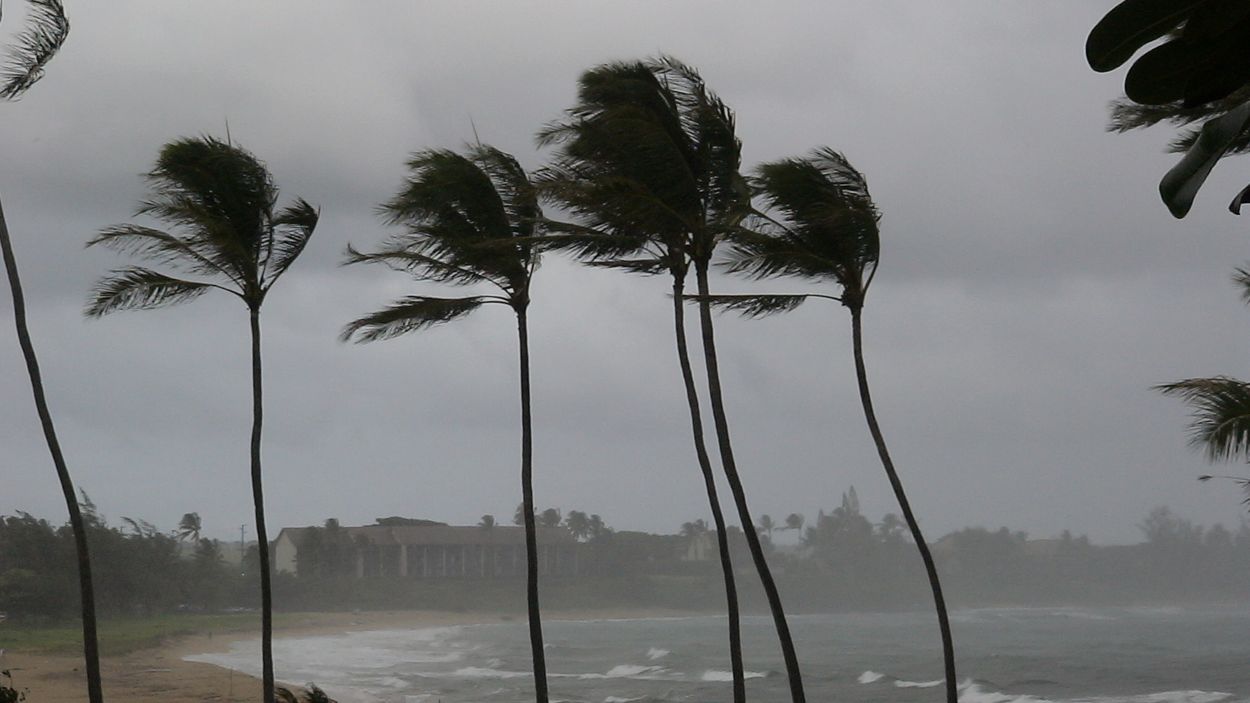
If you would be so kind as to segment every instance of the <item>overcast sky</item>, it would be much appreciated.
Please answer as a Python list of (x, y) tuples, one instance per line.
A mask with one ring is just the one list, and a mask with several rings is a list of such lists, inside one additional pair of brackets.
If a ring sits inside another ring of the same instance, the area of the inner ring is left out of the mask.
[[(695, 66), (737, 115), (745, 167), (826, 145), (839, 150), (865, 173), (882, 214), (882, 265), (865, 310), (866, 352), (880, 419), (916, 511), (931, 539), (963, 526), (1009, 527), (1047, 538), (1067, 528), (1101, 542), (1138, 542), (1138, 522), (1163, 503), (1196, 522), (1236, 524), (1242, 513), (1236, 487), (1196, 482), (1209, 468), (1186, 444), (1186, 409), (1150, 386), (1196, 375), (1250, 376), (1250, 317), (1229, 277), (1250, 255), (1245, 223), (1223, 208), (1247, 178), (1249, 160), (1221, 164), (1185, 221), (1173, 220), (1158, 199), (1155, 184), (1176, 157), (1162, 153), (1168, 129), (1124, 136), (1105, 134), (1106, 102), (1120, 94), (1123, 74), (1095, 75), (1083, 61), (1084, 36), (1112, 2), (797, 2), (784, 4), (689, 2), (148, 2), (67, 0), (72, 35), (43, 80), (21, 102), (0, 105), (0, 192), (22, 266), (31, 322), (56, 420), (74, 477), (110, 519), (138, 517), (170, 530), (184, 511), (199, 511), (208, 535), (227, 538), (252, 521), (247, 457), (250, 392), (247, 314), (236, 298), (209, 295), (181, 307), (85, 320), (80, 313), (92, 281), (125, 258), (82, 246), (100, 227), (130, 221), (159, 146), (177, 137), (226, 132), (269, 164), (285, 200), (299, 195), (322, 208), (321, 224), (303, 257), (276, 286), (263, 311), (266, 376), (265, 476), (270, 530), (335, 518), (352, 525), (395, 514), (471, 524), (489, 512), (508, 522), (520, 496), (515, 321), (503, 307), (399, 340), (360, 346), (336, 342), (341, 325), (407, 292), (435, 290), (380, 268), (338, 268), (347, 242), (368, 248), (389, 233), (373, 212), (399, 186), (408, 152), (481, 138), (536, 168), (548, 156), (534, 146), (534, 132), (573, 104), (578, 74), (601, 62), (669, 53)], [(588, 270), (550, 256), (536, 276), (531, 313), (537, 504), (598, 513), (615, 528), (670, 532), (709, 513), (693, 455), (672, 343), (667, 281)], [(831, 510), (852, 484), (871, 519), (896, 509), (858, 407), (845, 309), (814, 303), (788, 316), (762, 321), (718, 318), (722, 371), (735, 447), (754, 515)], [(4, 288), (0, 313), (0, 515), (23, 510), (61, 522), (65, 509), (34, 413)], [(9, 0), (0, 33), (11, 38), (25, 4)], [(722, 277), (713, 284), (725, 292), (742, 286)]]

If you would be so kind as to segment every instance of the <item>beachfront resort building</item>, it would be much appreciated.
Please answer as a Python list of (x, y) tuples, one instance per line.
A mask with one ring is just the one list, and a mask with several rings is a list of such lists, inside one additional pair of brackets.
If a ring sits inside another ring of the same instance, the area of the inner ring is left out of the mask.
[[(414, 524), (283, 528), (278, 536), (273, 549), (275, 570), (300, 575), (353, 575), (357, 578), (467, 579), (507, 578), (525, 575), (525, 544), (523, 528), (515, 526), (457, 526), (414, 520)], [(576, 576), (579, 572), (578, 542), (566, 528), (541, 528), (537, 529), (539, 573), (548, 576)]]

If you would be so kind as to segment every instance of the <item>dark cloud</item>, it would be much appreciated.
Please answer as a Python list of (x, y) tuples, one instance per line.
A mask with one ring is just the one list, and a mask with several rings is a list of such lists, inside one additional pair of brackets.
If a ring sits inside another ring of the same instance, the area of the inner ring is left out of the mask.
[[(355, 347), (334, 341), (342, 324), (418, 286), (391, 272), (337, 267), (346, 242), (368, 246), (386, 234), (373, 211), (401, 182), (405, 154), (425, 146), (455, 147), (479, 135), (535, 167), (543, 163), (532, 134), (572, 104), (578, 73), (597, 62), (669, 52), (697, 66), (737, 113), (747, 166), (826, 144), (844, 151), (866, 174), (884, 215), (882, 271), (865, 313), (869, 363), (882, 421), (921, 518), (933, 534), (970, 524), (1006, 525), (1045, 537), (1068, 527), (1098, 540), (1133, 541), (1145, 512), (1163, 502), (1201, 521), (1240, 519), (1236, 492), (1194, 482), (1203, 460), (1185, 447), (1183, 407), (1148, 390), (1152, 384), (1194, 375), (1246, 373), (1246, 312), (1226, 277), (1247, 254), (1239, 222), (1221, 209), (1245, 174), (1235, 160), (1219, 168), (1189, 220), (1174, 222), (1155, 197), (1155, 182), (1174, 157), (1160, 153), (1167, 133), (1107, 136), (1104, 109), (1123, 77), (1096, 75), (1083, 65), (1083, 35), (1106, 8), (1028, 3), (801, 3), (780, 8), (702, 3), (390, 3), (214, 3), (213, 8), (120, 1), (72, 5), (74, 34), (42, 83), (19, 103), (0, 106), (0, 191), (18, 247), (52, 400), (76, 478), (108, 515), (144, 517), (168, 528), (184, 511), (199, 510), (209, 533), (226, 538), (251, 521), (246, 469), (248, 397), (246, 314), (236, 300), (208, 297), (180, 308), (84, 321), (79, 312), (90, 282), (121, 258), (81, 247), (94, 230), (129, 219), (158, 148), (173, 137), (226, 131), (269, 163), (285, 197), (301, 196), (322, 206), (323, 223), (304, 257), (277, 288), (264, 313), (267, 383), (266, 466), (272, 524), (308, 524), (334, 515), (350, 523), (392, 513), (468, 522), (489, 511), (508, 521), (519, 496), (515, 329), (506, 310), (483, 311), (470, 320), (392, 342)], [(532, 316), (538, 503), (597, 512), (619, 527), (666, 530), (705, 514), (672, 347), (667, 281), (627, 278), (550, 259), (538, 274)], [(733, 432), (754, 511), (776, 516), (831, 508), (852, 483), (873, 516), (894, 509), (861, 418), (853, 381), (846, 311), (814, 303), (785, 318), (751, 322), (722, 316), (718, 330)], [(21, 509), (55, 517), (62, 511), (11, 332), (0, 350), (1, 513)]]

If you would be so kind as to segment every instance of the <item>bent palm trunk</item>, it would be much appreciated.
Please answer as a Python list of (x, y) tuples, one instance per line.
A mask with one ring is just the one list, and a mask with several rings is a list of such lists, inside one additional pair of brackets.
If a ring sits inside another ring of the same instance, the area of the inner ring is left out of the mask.
[(25, 304), (16, 261), (2, 207), (0, 205), (0, 245), (11, 290), (16, 330), (30, 380), (38, 417), (56, 470), (68, 511), (75, 542), (80, 589), (84, 653), (89, 703), (103, 703), (93, 586), (86, 534), (74, 486), (61, 450), (47, 403), (38, 362), (26, 322)]
[(262, 398), (262, 379), (259, 310), (258, 306), (250, 308), (252, 355), (253, 407), (253, 424), (251, 438), (251, 476), (257, 535), (262, 604), (262, 676), (263, 702), (268, 703), (274, 700), (275, 686), (272, 646), (272, 596), (269, 563), (269, 548), (265, 518), (261, 462), (261, 436), (263, 409)]
[(538, 589), (538, 563), (532, 477), (532, 435), (527, 320), (525, 310), (517, 310), (519, 345), (522, 434), (522, 466), (521, 477), (527, 564), (527, 607), (537, 703), (548, 703), (549, 699)]
[(702, 473), (717, 534), (719, 556), (725, 585), (729, 626), (729, 641), (733, 682), (733, 699), (735, 703), (745, 703), (745, 678), (741, 642), (739, 606), (725, 523), (715, 483), (715, 479), (706, 447), (698, 398), (689, 355), (684, 322), (684, 279), (673, 279), (674, 319), (677, 351), (687, 398), (697, 459)]
[(712, 411), (723, 469), (730, 486), (750, 552), (764, 588), (780, 643), (787, 673), (793, 703), (805, 703), (805, 696), (797, 657), (779, 593), (766, 560), (747, 505), (745, 493), (737, 471), (729, 436), (720, 383), (709, 297), (707, 262), (695, 262), (699, 298), (699, 310), (703, 345)]
[(862, 347), (862, 327), (861, 318), (862, 308), (852, 306), (853, 350), (859, 390), (866, 419), (884, 469), (888, 477), (904, 518), (923, 561), (929, 581), (938, 617), (943, 649), (945, 677), (945, 688), (947, 703), (957, 703), (957, 689), (953, 642), (946, 606), (934, 560), (913, 513), (890, 456), (874, 412), (867, 379)]

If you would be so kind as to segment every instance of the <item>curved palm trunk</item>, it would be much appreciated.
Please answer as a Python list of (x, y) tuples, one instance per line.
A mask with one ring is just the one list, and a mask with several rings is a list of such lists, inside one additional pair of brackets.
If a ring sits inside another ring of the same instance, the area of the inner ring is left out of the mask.
[(698, 293), (700, 297), (699, 308), (702, 338), (712, 411), (723, 469), (730, 486), (750, 552), (764, 588), (780, 643), (789, 681), (793, 703), (805, 703), (805, 696), (796, 652), (777, 588), (766, 560), (747, 505), (745, 493), (738, 474), (729, 436), (720, 383), (710, 304), (707, 300), (709, 291), (707, 262), (695, 262)]
[(267, 703), (274, 700), (275, 686), (272, 646), (272, 595), (269, 562), (269, 546), (265, 521), (261, 461), (261, 436), (263, 411), (262, 394), (262, 378), (259, 306), (250, 308), (252, 356), (253, 408), (253, 423), (251, 437), (251, 477), (257, 535), (262, 605), (262, 702)]
[(684, 320), (684, 278), (674, 278), (673, 286), (674, 318), (677, 351), (687, 398), (697, 459), (702, 473), (717, 535), (718, 547), (726, 593), (729, 628), (729, 641), (733, 682), (733, 699), (735, 703), (745, 703), (745, 678), (741, 643), (739, 606), (725, 523), (718, 495), (710, 459), (706, 447), (698, 398), (688, 350)]
[(538, 589), (538, 563), (532, 477), (532, 431), (527, 320), (525, 310), (517, 310), (519, 346), (522, 435), (522, 460), (521, 475), (527, 566), (527, 609), (537, 703), (548, 703), (548, 688)]
[(26, 322), (25, 304), (16, 261), (2, 207), (0, 205), (0, 246), (11, 291), (16, 330), (30, 380), (38, 417), (56, 470), (68, 511), (76, 549), (81, 602), (83, 643), (89, 703), (103, 703), (92, 576), (85, 529), (74, 486), (61, 450), (47, 403), (38, 362)]
[(851, 312), (852, 318), (853, 350), (859, 390), (866, 419), (881, 461), (899, 505), (925, 566), (934, 600), (942, 639), (945, 675), (945, 688), (947, 703), (957, 703), (957, 685), (952, 635), (946, 607), (935, 563), (915, 517), (889, 454), (874, 411), (869, 389), (863, 356), (861, 320), (862, 308), (852, 307)]

